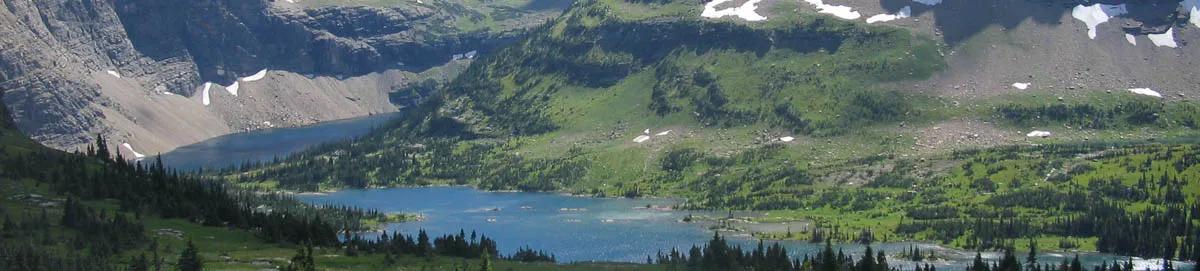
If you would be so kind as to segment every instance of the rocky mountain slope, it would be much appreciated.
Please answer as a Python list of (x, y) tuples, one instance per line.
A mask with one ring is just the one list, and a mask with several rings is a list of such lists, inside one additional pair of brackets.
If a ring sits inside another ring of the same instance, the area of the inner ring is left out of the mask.
[[(374, 6), (344, 1), (323, 1), (309, 5), (292, 1), (240, 0), (184, 1), (137, 0), (10, 0), (0, 8), (0, 58), (0, 88), (19, 128), (40, 142), (59, 149), (73, 149), (86, 144), (97, 134), (104, 134), (116, 144), (129, 143), (122, 151), (130, 158), (135, 153), (152, 154), (226, 133), (270, 127), (299, 125), (397, 110), (387, 99), (387, 93), (423, 76), (419, 73), (443, 65), (459, 65), (518, 36), (522, 28), (537, 24), (540, 18), (555, 15), (561, 6), (538, 5), (537, 1), (475, 6), (454, 1), (439, 1), (431, 4), (402, 2)], [(491, 18), (496, 10), (504, 10), (507, 17)]]
[[(402, 126), (355, 143), (321, 148), (283, 164), (265, 166), (257, 179), (302, 189), (315, 182), (335, 186), (385, 185), (451, 181), (498, 189), (564, 190), (624, 194), (630, 189), (694, 191), (674, 179), (663, 181), (658, 177), (682, 177), (655, 168), (673, 157), (747, 157), (754, 160), (736, 165), (787, 170), (818, 170), (831, 174), (829, 180), (860, 184), (887, 172), (845, 177), (838, 170), (861, 159), (919, 157), (993, 146), (1192, 137), (1200, 127), (1195, 70), (1198, 48), (1188, 42), (1197, 29), (1186, 1), (1093, 4), (1084, 2), (1016, 0), (974, 1), (731, 0), (711, 2), (596, 0), (577, 3), (565, 15), (533, 31), (530, 36), (475, 62)], [(509, 172), (487, 171), (503, 164)]]

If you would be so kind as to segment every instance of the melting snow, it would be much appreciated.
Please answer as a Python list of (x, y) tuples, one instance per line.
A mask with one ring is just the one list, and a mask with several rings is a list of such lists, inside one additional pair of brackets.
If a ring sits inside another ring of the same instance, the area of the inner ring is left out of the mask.
[(1198, 27), (1200, 27), (1200, 0), (1185, 0), (1181, 2), (1181, 6), (1186, 10), (1190, 12), (1190, 17), (1189, 22)]
[(234, 96), (238, 96), (238, 91), (240, 87), (239, 84), (239, 82), (235, 81), (235, 82), (229, 86), (225, 88), (230, 94)]
[(1087, 25), (1089, 38), (1094, 39), (1097, 35), (1097, 26), (1108, 21), (1110, 18), (1128, 13), (1125, 4), (1114, 5), (1100, 4), (1095, 4), (1090, 6), (1078, 5), (1073, 9), (1072, 14), (1074, 18), (1083, 22)]
[(870, 17), (865, 21), (869, 24), (879, 22), (885, 22), (894, 20), (899, 19), (907, 18), (911, 16), (911, 6), (906, 6), (894, 14), (881, 14)]
[(781, 137), (779, 140), (783, 142), (791, 142), (795, 140), (795, 138), (790, 136), (784, 136), (786, 137)]
[(1151, 96), (1155, 97), (1162, 98), (1162, 96), (1159, 92), (1152, 90), (1148, 88), (1131, 88), (1133, 89), (1129, 89), (1129, 91), (1135, 94)]
[(1134, 35), (1130, 34), (1125, 34), (1125, 37), (1127, 41), (1131, 44), (1136, 46), (1137, 44), (1136, 38)]
[(1045, 131), (1036, 130), (1031, 132), (1026, 135), (1028, 137), (1041, 137), (1043, 138), (1051, 136), (1051, 132)]
[(860, 18), (861, 16), (860, 12), (853, 11), (852, 7), (837, 5), (830, 5), (823, 3), (823, 0), (804, 0), (808, 3), (814, 5), (819, 13), (831, 14), (842, 19), (853, 20)]
[(1012, 86), (1013, 87), (1017, 89), (1024, 90), (1025, 90), (1032, 84), (1030, 83), (1013, 83)]
[(207, 105), (206, 106), (210, 104), (210, 96), (209, 92), (213, 84), (214, 83), (208, 82), (207, 81), (204, 85), (202, 92), (202, 101), (203, 105)]
[(1174, 48), (1178, 46), (1174, 38), (1174, 29), (1172, 28), (1161, 34), (1149, 34), (1148, 37), (1156, 46), (1160, 46)]
[(239, 79), (244, 82), (250, 82), (257, 81), (262, 79), (266, 76), (268, 69), (264, 69), (250, 76)]
[(718, 10), (715, 7), (721, 4), (731, 1), (732, 0), (714, 0), (704, 5), (704, 9), (701, 14), (702, 17), (711, 18), (719, 18), (727, 16), (735, 16), (748, 21), (762, 21), (767, 19), (767, 18), (757, 13), (756, 14), (757, 4), (763, 0), (749, 0), (740, 6)]
[(137, 159), (141, 159), (145, 157), (144, 155), (134, 150), (132, 146), (128, 143), (123, 143), (122, 146), (129, 150)]
[(112, 70), (108, 70), (105, 72), (112, 76), (118, 78), (122, 78), (121, 74), (119, 72)]
[(943, 1), (941, 0), (914, 0), (914, 2), (920, 3), (929, 6), (934, 6), (939, 4)]
[(671, 130), (666, 130), (668, 131), (664, 131), (656, 134), (656, 136), (664, 136), (669, 134), (673, 131)]
[(644, 142), (650, 139), (650, 136), (646, 135), (640, 135), (633, 139), (633, 142), (640, 143)]

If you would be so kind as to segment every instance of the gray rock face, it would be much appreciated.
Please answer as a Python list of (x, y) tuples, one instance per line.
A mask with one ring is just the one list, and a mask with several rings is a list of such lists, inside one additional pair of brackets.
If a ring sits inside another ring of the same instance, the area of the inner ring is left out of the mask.
[[(265, 68), (304, 76), (281, 76), (293, 85), (307, 86), (318, 96), (332, 83), (315, 77), (352, 78), (394, 70), (420, 71), (451, 61), (451, 55), (474, 50), (484, 52), (515, 39), (516, 31), (458, 33), (446, 25), (456, 15), (424, 6), (382, 7), (290, 7), (264, 0), (6, 0), (0, 8), (0, 88), (5, 94), (4, 102), (20, 130), (42, 143), (61, 149), (71, 149), (90, 142), (95, 134), (133, 138), (151, 125), (157, 134), (184, 133), (200, 133), (199, 138), (247, 129), (243, 123), (263, 123), (245, 108), (271, 109), (270, 104), (205, 107), (179, 114), (178, 124), (151, 123), (159, 113), (139, 106), (139, 99), (152, 100), (167, 92), (197, 98), (204, 81), (226, 85)], [(302, 112), (320, 116), (303, 118), (309, 121), (365, 114), (394, 107), (362, 104), (367, 109), (341, 114)], [(296, 108), (322, 108), (322, 99), (309, 98), (302, 105), (292, 104)], [(223, 125), (187, 117), (193, 113), (213, 116), (224, 121)], [(343, 87), (373, 85), (384, 89), (400, 82), (359, 82)], [(170, 141), (155, 150), (169, 149), (186, 142)], [(372, 76), (373, 80), (398, 80), (404, 76)], [(155, 106), (171, 108), (179, 101), (165, 101)], [(344, 90), (332, 95), (350, 95)], [(364, 97), (343, 97), (355, 101)], [(113, 79), (122, 82), (98, 82)], [(303, 123), (274, 123), (280, 125)]]

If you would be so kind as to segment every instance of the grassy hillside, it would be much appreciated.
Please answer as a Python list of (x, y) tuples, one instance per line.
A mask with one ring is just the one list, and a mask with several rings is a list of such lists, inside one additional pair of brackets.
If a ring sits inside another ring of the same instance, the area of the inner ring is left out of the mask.
[[(219, 173), (229, 180), (251, 187), (316, 190), (406, 185), (465, 184), (482, 188), (565, 192), (603, 196), (674, 196), (687, 198), (690, 208), (772, 210), (762, 222), (814, 221), (820, 229), (799, 233), (762, 233), (771, 238), (848, 241), (918, 239), (962, 247), (987, 248), (1012, 245), (1016, 239), (1034, 239), (1044, 247), (1109, 251), (1138, 255), (1159, 253), (1143, 245), (1162, 243), (1166, 236), (1140, 238), (1144, 243), (1120, 238), (1135, 230), (1079, 217), (1104, 217), (1130, 225), (1171, 231), (1175, 238), (1187, 237), (1194, 219), (1180, 214), (1194, 212), (1198, 192), (1191, 162), (1198, 112), (1193, 102), (1172, 102), (1121, 92), (1098, 91), (1063, 99), (1032, 91), (980, 99), (964, 105), (952, 99), (896, 90), (896, 86), (926, 79), (944, 69), (941, 44), (902, 29), (848, 22), (801, 11), (794, 4), (776, 3), (767, 23), (700, 19), (700, 5), (687, 1), (636, 1), (598, 0), (577, 3), (562, 17), (535, 30), (526, 39), (473, 63), (467, 71), (438, 91), (439, 96), (388, 128), (357, 141), (323, 146), (278, 163)], [(1154, 226), (1127, 221), (1139, 217), (1164, 218), (1177, 226)], [(1054, 131), (1050, 138), (1025, 137), (1033, 129)], [(1140, 191), (1139, 197), (1127, 198), (1106, 191)], [(1101, 176), (1084, 174), (1092, 171), (1105, 172), (1105, 185), (1092, 185)], [(1149, 176), (1175, 176), (1151, 186)], [(1047, 198), (1070, 199), (1054, 204), (1033, 203)]]
[[(429, 256), (393, 255), (379, 251), (347, 252), (336, 238), (334, 227), (351, 231), (363, 230), (360, 224), (378, 223), (379, 216), (369, 211), (340, 208), (317, 208), (283, 197), (264, 196), (226, 188), (218, 183), (178, 176), (157, 166), (135, 165), (107, 158), (105, 148), (88, 149), (89, 155), (64, 153), (38, 145), (13, 129), (6, 114), (0, 116), (0, 241), (0, 270), (186, 270), (182, 264), (189, 246), (193, 246), (204, 270), (257, 270), (286, 268), (298, 262), (300, 244), (313, 244), (317, 246), (311, 254), (315, 270), (425, 270), (480, 269), (483, 260), (435, 254)], [(661, 270), (658, 265), (607, 264), (603, 263), (576, 264), (530, 263), (507, 260), (490, 260), (494, 270)]]

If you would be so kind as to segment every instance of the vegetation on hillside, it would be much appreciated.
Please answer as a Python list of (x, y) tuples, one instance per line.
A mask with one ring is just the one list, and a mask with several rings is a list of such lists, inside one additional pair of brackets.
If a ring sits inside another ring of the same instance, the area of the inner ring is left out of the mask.
[[(761, 234), (766, 238), (849, 241), (928, 240), (965, 248), (990, 249), (1019, 246), (1015, 241), (1031, 239), (1045, 247), (1107, 251), (1132, 255), (1195, 259), (1197, 197), (1200, 192), (1191, 155), (1196, 149), (1194, 142), (1062, 144), (971, 150), (913, 157), (881, 149), (909, 142), (892, 128), (946, 117), (979, 117), (1013, 127), (1059, 126), (1088, 131), (1129, 131), (1142, 128), (1193, 129), (1197, 118), (1193, 103), (1170, 103), (1124, 95), (1080, 101), (1037, 102), (1021, 97), (1001, 97), (983, 111), (938, 109), (939, 99), (888, 90), (886, 84), (926, 78), (944, 67), (936, 43), (896, 28), (868, 26), (807, 15), (759, 25), (674, 16), (677, 4), (589, 1), (575, 5), (562, 17), (537, 29), (526, 39), (474, 63), (464, 74), (438, 90), (433, 98), (390, 126), (360, 140), (322, 146), (278, 162), (214, 173), (246, 186), (307, 190), (460, 183), (493, 190), (559, 191), (602, 196), (677, 196), (689, 199), (686, 208), (775, 210), (761, 222), (803, 220), (815, 222), (817, 227), (806, 232)], [(630, 143), (643, 127), (665, 127), (690, 130), (684, 139)], [(854, 152), (855, 144), (877, 152), (835, 161), (816, 161), (810, 153)], [(806, 137), (803, 144), (781, 142), (776, 135)], [(1125, 197), (1110, 191), (1131, 191), (1140, 197)], [(1070, 203), (1049, 201), (1045, 198), (1069, 199)], [(723, 141), (754, 142), (737, 146)]]

